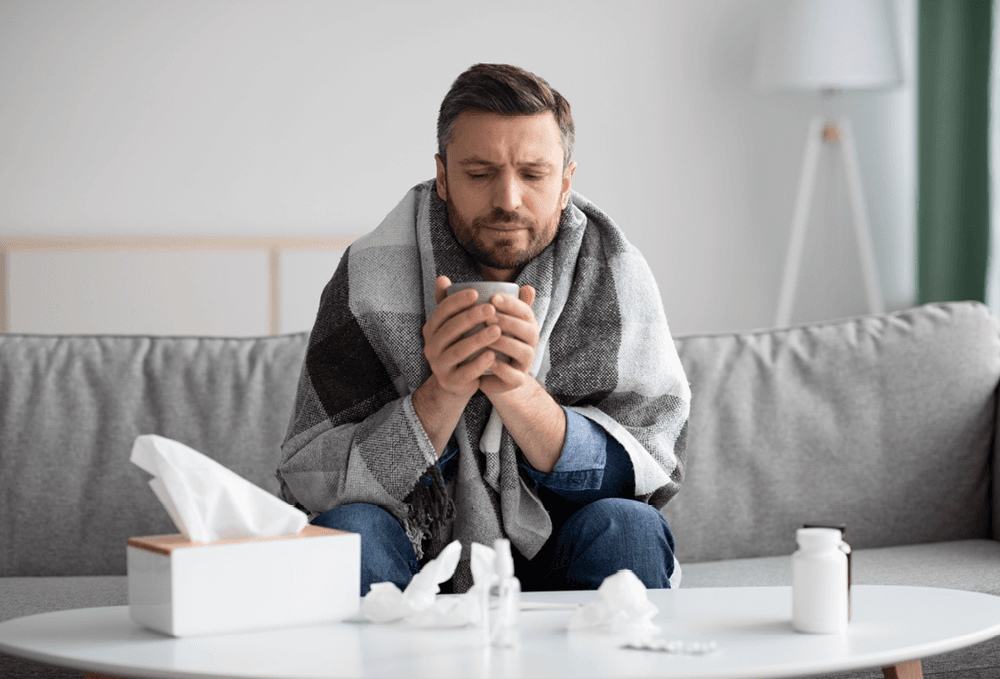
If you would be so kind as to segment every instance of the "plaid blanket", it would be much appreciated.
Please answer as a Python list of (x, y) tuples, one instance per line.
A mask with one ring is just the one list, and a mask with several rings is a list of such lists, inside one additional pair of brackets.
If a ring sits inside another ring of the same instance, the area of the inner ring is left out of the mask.
[[(283, 498), (309, 512), (312, 517), (341, 504), (364, 502), (384, 507), (404, 526), (419, 559), (431, 559), (454, 538), (463, 542), (463, 562), (454, 578), (457, 592), (471, 584), (467, 568), (471, 542), (490, 543), (505, 536), (530, 560), (553, 532), (551, 520), (537, 493), (519, 472), (517, 447), (481, 391), (470, 400), (454, 434), (459, 450), (455, 481), (443, 484), (433, 448), (412, 406), (412, 394), (431, 374), (423, 352), (422, 327), (435, 307), (434, 283), (437, 275), (446, 275), (455, 283), (483, 279), (480, 271), (453, 236), (445, 207), (431, 179), (414, 187), (376, 229), (351, 245), (323, 294), (301, 375), (297, 397), (277, 474)], [(595, 421), (624, 446), (635, 468), (635, 498), (661, 509), (678, 490), (683, 479), (690, 390), (671, 338), (656, 284), (645, 261), (608, 216), (574, 191), (553, 243), (523, 268), (515, 282), (538, 291), (533, 307), (541, 332), (532, 373), (558, 402)]]

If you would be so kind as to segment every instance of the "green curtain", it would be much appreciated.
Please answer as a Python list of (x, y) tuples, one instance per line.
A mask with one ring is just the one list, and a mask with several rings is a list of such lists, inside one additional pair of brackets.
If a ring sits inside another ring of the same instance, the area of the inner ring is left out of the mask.
[(918, 226), (917, 299), (919, 303), (955, 300), (985, 300), (989, 243), (989, 127), (992, 0), (919, 0), (918, 31)]

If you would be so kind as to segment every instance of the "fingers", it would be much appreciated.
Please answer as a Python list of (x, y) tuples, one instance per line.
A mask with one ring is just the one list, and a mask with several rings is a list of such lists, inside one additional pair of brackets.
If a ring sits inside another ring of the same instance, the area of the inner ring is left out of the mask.
[(497, 310), (497, 315), (487, 321), (487, 325), (495, 325), (502, 330), (503, 335), (489, 345), (491, 349), (510, 357), (511, 361), (509, 365), (505, 363), (492, 369), (494, 375), (510, 387), (521, 383), (533, 364), (539, 339), (539, 328), (531, 306), (536, 296), (535, 290), (530, 286), (522, 286), (517, 298), (506, 295), (494, 295), (490, 301)]
[(532, 306), (537, 294), (533, 286), (525, 285), (520, 288), (519, 293), (519, 299), (530, 307)]
[[(448, 278), (444, 276), (439, 276), (435, 284), (436, 306), (424, 328), (425, 341), (429, 341), (430, 336), (439, 334), (444, 326), (464, 312), (470, 310), (478, 299), (478, 293), (472, 289), (464, 290), (447, 296)], [(486, 312), (481, 309), (479, 313), (467, 314), (464, 319), (458, 319), (458, 325), (469, 326), (458, 332), (455, 338), (471, 329), (477, 324), (484, 321), (492, 315), (493, 309), (491, 305), (480, 305), (480, 307), (490, 307), (490, 311)]]
[(438, 276), (435, 282), (435, 298), (436, 304), (440, 304), (447, 296), (447, 289), (452, 285), (450, 278), (443, 275), (442, 276)]
[(485, 385), (483, 388), (484, 392), (494, 393), (498, 391), (503, 391), (520, 386), (527, 377), (526, 372), (520, 370), (515, 366), (500, 360), (495, 360), (489, 368), (492, 373), (492, 376), (485, 376), (481, 379)]
[(489, 368), (492, 374), (480, 377), (480, 388), (490, 399), (494, 396), (520, 388), (528, 381), (532, 379), (526, 369), (522, 370), (515, 363), (510, 364), (497, 359)]
[(478, 293), (474, 290), (464, 290), (449, 296), (446, 292), (451, 280), (441, 275), (435, 281), (436, 307), (423, 327), (424, 353), (432, 372), (445, 390), (457, 395), (467, 395), (475, 392), (479, 386), (479, 378), (496, 360), (494, 352), (485, 348), (500, 337), (501, 329), (494, 324), (487, 326), (487, 322), (497, 314), (495, 307), (490, 304), (476, 304)]
[(484, 328), (470, 337), (462, 339), (435, 356), (425, 347), (425, 351), (432, 369), (442, 387), (446, 390), (456, 394), (465, 393), (472, 394), (478, 389), (481, 376), (496, 363), (496, 354), (487, 347), (499, 337), (499, 328), (493, 326)]
[[(498, 312), (495, 316), (487, 320), (486, 324), (498, 324), (505, 335), (509, 335), (533, 347), (537, 346), (539, 335), (539, 329), (531, 306), (522, 299), (517, 299), (507, 295), (498, 294), (491, 297), (491, 302)], [(534, 296), (534, 292), (532, 288), (525, 296), (530, 298)]]
[(487, 326), (467, 337), (461, 339), (448, 346), (441, 352), (439, 362), (442, 367), (448, 370), (455, 369), (463, 363), (470, 360), (477, 352), (492, 353), (491, 351), (484, 351), (500, 338), (501, 332), (498, 326)]
[(481, 329), (481, 326), (495, 326), (494, 320), (497, 314), (496, 308), (489, 304), (481, 304), (462, 308), (454, 315), (445, 319), (440, 323), (435, 323), (434, 316), (425, 327), (425, 345), (437, 347), (441, 351), (453, 346), (460, 347), (466, 346), (459, 341), (469, 334)]
[[(440, 276), (435, 279), (435, 308), (423, 329), (425, 343), (424, 352), (432, 371), (444, 388), (455, 393), (474, 392), (479, 386), (484, 372), (502, 365), (495, 373), (500, 379), (490, 379), (491, 386), (507, 389), (523, 380), (534, 361), (535, 348), (539, 340), (539, 329), (531, 306), (537, 297), (533, 286), (522, 286), (516, 296), (496, 294), (486, 303), (477, 304), (478, 296), (476, 290), (468, 289), (449, 296), (446, 291), (451, 284), (449, 277)], [(510, 365), (497, 361), (496, 352), (504, 353), (511, 361)]]
[(501, 313), (526, 321), (535, 322), (535, 318), (534, 313), (529, 303), (525, 301), (524, 297), (530, 296), (533, 302), (534, 292), (529, 286), (524, 286), (532, 291), (526, 294), (523, 287), (518, 299), (509, 295), (499, 293), (490, 298), (490, 303)]
[(535, 355), (535, 348), (528, 344), (517, 339), (504, 335), (488, 345), (490, 349), (505, 355), (511, 359), (511, 365), (521, 372), (528, 372), (533, 364)]

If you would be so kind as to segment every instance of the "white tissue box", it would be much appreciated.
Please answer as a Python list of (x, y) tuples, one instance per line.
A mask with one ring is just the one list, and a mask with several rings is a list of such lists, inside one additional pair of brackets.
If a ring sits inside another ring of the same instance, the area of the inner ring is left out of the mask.
[(180, 534), (131, 538), (127, 540), (128, 597), (130, 618), (136, 623), (177, 637), (339, 621), (357, 614), (360, 604), (360, 535), (309, 525), (297, 534), (265, 538), (253, 538), (204, 543), (192, 542)]

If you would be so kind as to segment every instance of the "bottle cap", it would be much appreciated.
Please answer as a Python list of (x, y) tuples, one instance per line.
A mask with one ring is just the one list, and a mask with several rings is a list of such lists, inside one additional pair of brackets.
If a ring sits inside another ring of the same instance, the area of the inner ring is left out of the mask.
[(836, 522), (832, 523), (807, 523), (803, 524), (802, 528), (834, 528), (839, 530), (842, 535), (846, 535), (846, 523), (839, 523)]
[(842, 534), (840, 530), (833, 528), (801, 528), (796, 530), (796, 539), (798, 544), (802, 547), (808, 549), (818, 549), (826, 547), (838, 547), (842, 541)]

